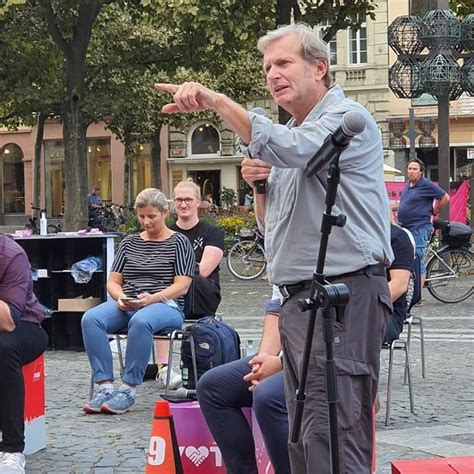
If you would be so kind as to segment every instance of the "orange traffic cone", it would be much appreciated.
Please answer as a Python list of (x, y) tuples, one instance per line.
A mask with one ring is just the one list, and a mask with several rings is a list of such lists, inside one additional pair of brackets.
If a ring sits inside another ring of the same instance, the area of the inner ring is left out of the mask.
[(152, 425), (149, 447), (147, 458), (146, 473), (149, 474), (153, 473), (166, 474), (183, 474), (181, 460), (173, 420), (168, 401), (163, 400), (155, 402), (154, 419)]

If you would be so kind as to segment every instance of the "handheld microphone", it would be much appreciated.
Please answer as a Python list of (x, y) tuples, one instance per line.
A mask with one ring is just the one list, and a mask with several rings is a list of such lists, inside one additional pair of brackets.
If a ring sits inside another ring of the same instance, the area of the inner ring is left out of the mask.
[[(256, 182), (255, 180), (255, 185), (257, 194), (265, 194), (266, 190), (265, 191), (266, 180), (257, 180)], [(255, 114), (263, 116), (268, 118), (268, 115), (266, 111), (261, 107), (253, 107), (250, 112), (254, 113)]]
[(181, 387), (176, 390), (175, 397), (178, 399), (184, 399), (188, 398), (196, 400), (194, 399), (198, 398), (196, 396), (196, 390), (194, 389), (187, 389), (183, 387)]
[(344, 114), (342, 119), (342, 123), (334, 133), (328, 135), (320, 148), (308, 162), (304, 169), (305, 176), (309, 177), (319, 172), (346, 148), (353, 136), (362, 132), (365, 128), (365, 120), (362, 114), (356, 111), (351, 111)]

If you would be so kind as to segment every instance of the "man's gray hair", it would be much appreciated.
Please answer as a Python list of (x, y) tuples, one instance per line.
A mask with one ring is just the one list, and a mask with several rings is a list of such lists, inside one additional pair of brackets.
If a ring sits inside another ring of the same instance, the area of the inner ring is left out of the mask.
[(201, 199), (201, 191), (200, 187), (196, 183), (192, 181), (184, 180), (185, 181), (180, 181), (175, 187), (173, 193), (174, 196), (175, 191), (180, 188), (185, 188), (192, 189), (199, 200)]
[(146, 188), (139, 193), (136, 198), (134, 208), (136, 209), (141, 208), (149, 206), (156, 208), (161, 212), (168, 210), (168, 202), (166, 197), (163, 192), (158, 189), (154, 188)]
[(327, 66), (327, 72), (324, 78), (325, 85), (330, 88), (333, 82), (329, 69), (330, 62), (329, 60), (330, 54), (328, 44), (318, 37), (318, 33), (305, 23), (295, 23), (297, 24), (285, 25), (268, 32), (258, 40), (257, 48), (263, 55), (268, 45), (275, 41), (290, 35), (296, 35), (300, 44), (300, 54), (303, 59), (311, 63), (315, 63), (323, 60)]

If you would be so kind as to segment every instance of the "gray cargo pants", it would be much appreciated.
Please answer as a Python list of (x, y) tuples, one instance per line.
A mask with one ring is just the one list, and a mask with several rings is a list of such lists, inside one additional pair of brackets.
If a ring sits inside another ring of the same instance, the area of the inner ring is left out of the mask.
[[(370, 474), (373, 452), (373, 408), (378, 386), (381, 345), (387, 321), (392, 309), (386, 277), (361, 274), (340, 279), (333, 279), (331, 283), (344, 283), (349, 287), (350, 299), (345, 309), (343, 322), (334, 321), (334, 354), (337, 368), (338, 416), (341, 474)], [(318, 312), (306, 387), (306, 397), (299, 443), (288, 442), (292, 474), (331, 474), (330, 464), (328, 412), (326, 389), (325, 347), (322, 330), (322, 317)], [(293, 424), (297, 383), (295, 375), (299, 373), (310, 312), (300, 313), (297, 307), (298, 300), (309, 296), (309, 290), (303, 290), (286, 300), (281, 310), (279, 322), (284, 355), (285, 392), (291, 432)]]

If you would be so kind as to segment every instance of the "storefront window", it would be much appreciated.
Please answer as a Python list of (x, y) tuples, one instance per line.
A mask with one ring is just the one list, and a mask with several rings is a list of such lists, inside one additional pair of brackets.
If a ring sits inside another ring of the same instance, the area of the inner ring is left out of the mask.
[[(46, 207), (49, 214), (53, 216), (63, 213), (64, 199), (64, 175), (63, 171), (64, 161), (64, 145), (63, 141), (45, 141)], [(88, 192), (96, 183), (100, 188), (100, 195), (103, 201), (107, 202), (111, 202), (111, 164), (110, 139), (88, 139), (87, 144), (88, 186)]]
[(98, 185), (100, 188), (100, 195), (104, 203), (110, 203), (112, 198), (111, 167), (111, 162), (110, 139), (99, 139), (89, 140), (88, 138), (87, 143), (88, 172), (88, 190), (90, 191), (94, 185)]
[(3, 187), (3, 214), (13, 214), (17, 213), (24, 214), (25, 210), (24, 181), (23, 151), (15, 144), (9, 144), (3, 148), (0, 158)]
[(137, 144), (135, 147), (132, 159), (131, 174), (131, 200), (133, 201), (138, 193), (144, 189), (151, 187), (151, 159), (150, 146), (149, 142), (144, 144)]

